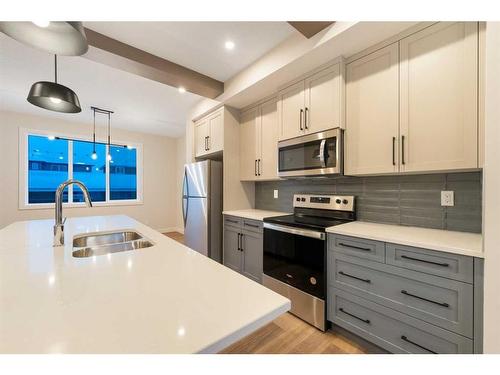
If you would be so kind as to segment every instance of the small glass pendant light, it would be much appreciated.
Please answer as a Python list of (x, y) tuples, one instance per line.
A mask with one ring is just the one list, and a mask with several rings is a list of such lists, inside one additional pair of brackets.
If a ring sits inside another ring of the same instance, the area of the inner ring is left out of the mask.
[(77, 113), (81, 112), (80, 102), (75, 92), (67, 87), (57, 83), (57, 55), (54, 55), (55, 73), (55, 82), (41, 81), (34, 83), (31, 88), (27, 100), (34, 105), (43, 108), (54, 111), (66, 113)]

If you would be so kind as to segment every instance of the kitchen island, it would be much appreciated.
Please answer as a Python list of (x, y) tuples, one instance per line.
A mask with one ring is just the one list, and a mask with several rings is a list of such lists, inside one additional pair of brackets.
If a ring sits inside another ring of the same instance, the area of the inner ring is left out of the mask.
[[(0, 231), (0, 353), (216, 353), (291, 309), (289, 300), (125, 215), (72, 218), (67, 219), (65, 226), (65, 246), (53, 248), (53, 220), (36, 220), (13, 223)], [(73, 258), (72, 238), (77, 234), (124, 229), (133, 229), (154, 242), (154, 247), (84, 258)]]

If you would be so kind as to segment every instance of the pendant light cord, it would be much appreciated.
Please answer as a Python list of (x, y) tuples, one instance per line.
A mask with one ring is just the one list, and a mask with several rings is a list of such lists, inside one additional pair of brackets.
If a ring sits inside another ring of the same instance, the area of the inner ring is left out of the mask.
[(93, 152), (95, 155), (95, 147), (96, 129), (96, 122), (95, 120), (96, 116), (96, 112), (94, 108), (93, 110)]
[(108, 155), (111, 155), (110, 148), (110, 114), (108, 111)]
[(54, 55), (54, 59), (55, 63), (54, 62), (55, 68), (55, 83), (57, 83), (57, 55)]

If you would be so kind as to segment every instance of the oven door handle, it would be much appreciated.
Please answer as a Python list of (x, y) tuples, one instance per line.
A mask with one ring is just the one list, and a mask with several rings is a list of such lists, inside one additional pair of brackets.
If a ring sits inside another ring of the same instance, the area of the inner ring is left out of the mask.
[(325, 233), (311, 230), (292, 227), (265, 222), (264, 225), (263, 223), (264, 228), (283, 232), (312, 238), (322, 240), (324, 241), (326, 237)]

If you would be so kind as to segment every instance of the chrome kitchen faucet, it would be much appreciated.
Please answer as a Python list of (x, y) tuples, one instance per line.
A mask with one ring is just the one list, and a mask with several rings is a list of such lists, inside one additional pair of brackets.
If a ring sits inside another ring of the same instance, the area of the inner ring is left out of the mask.
[(75, 184), (79, 186), (83, 193), (85, 201), (88, 207), (92, 207), (92, 202), (87, 188), (82, 182), (73, 179), (69, 179), (59, 185), (56, 191), (55, 196), (55, 214), (54, 237), (54, 246), (60, 246), (64, 245), (64, 222), (62, 216), (62, 206), (63, 192), (66, 187), (72, 184)]

